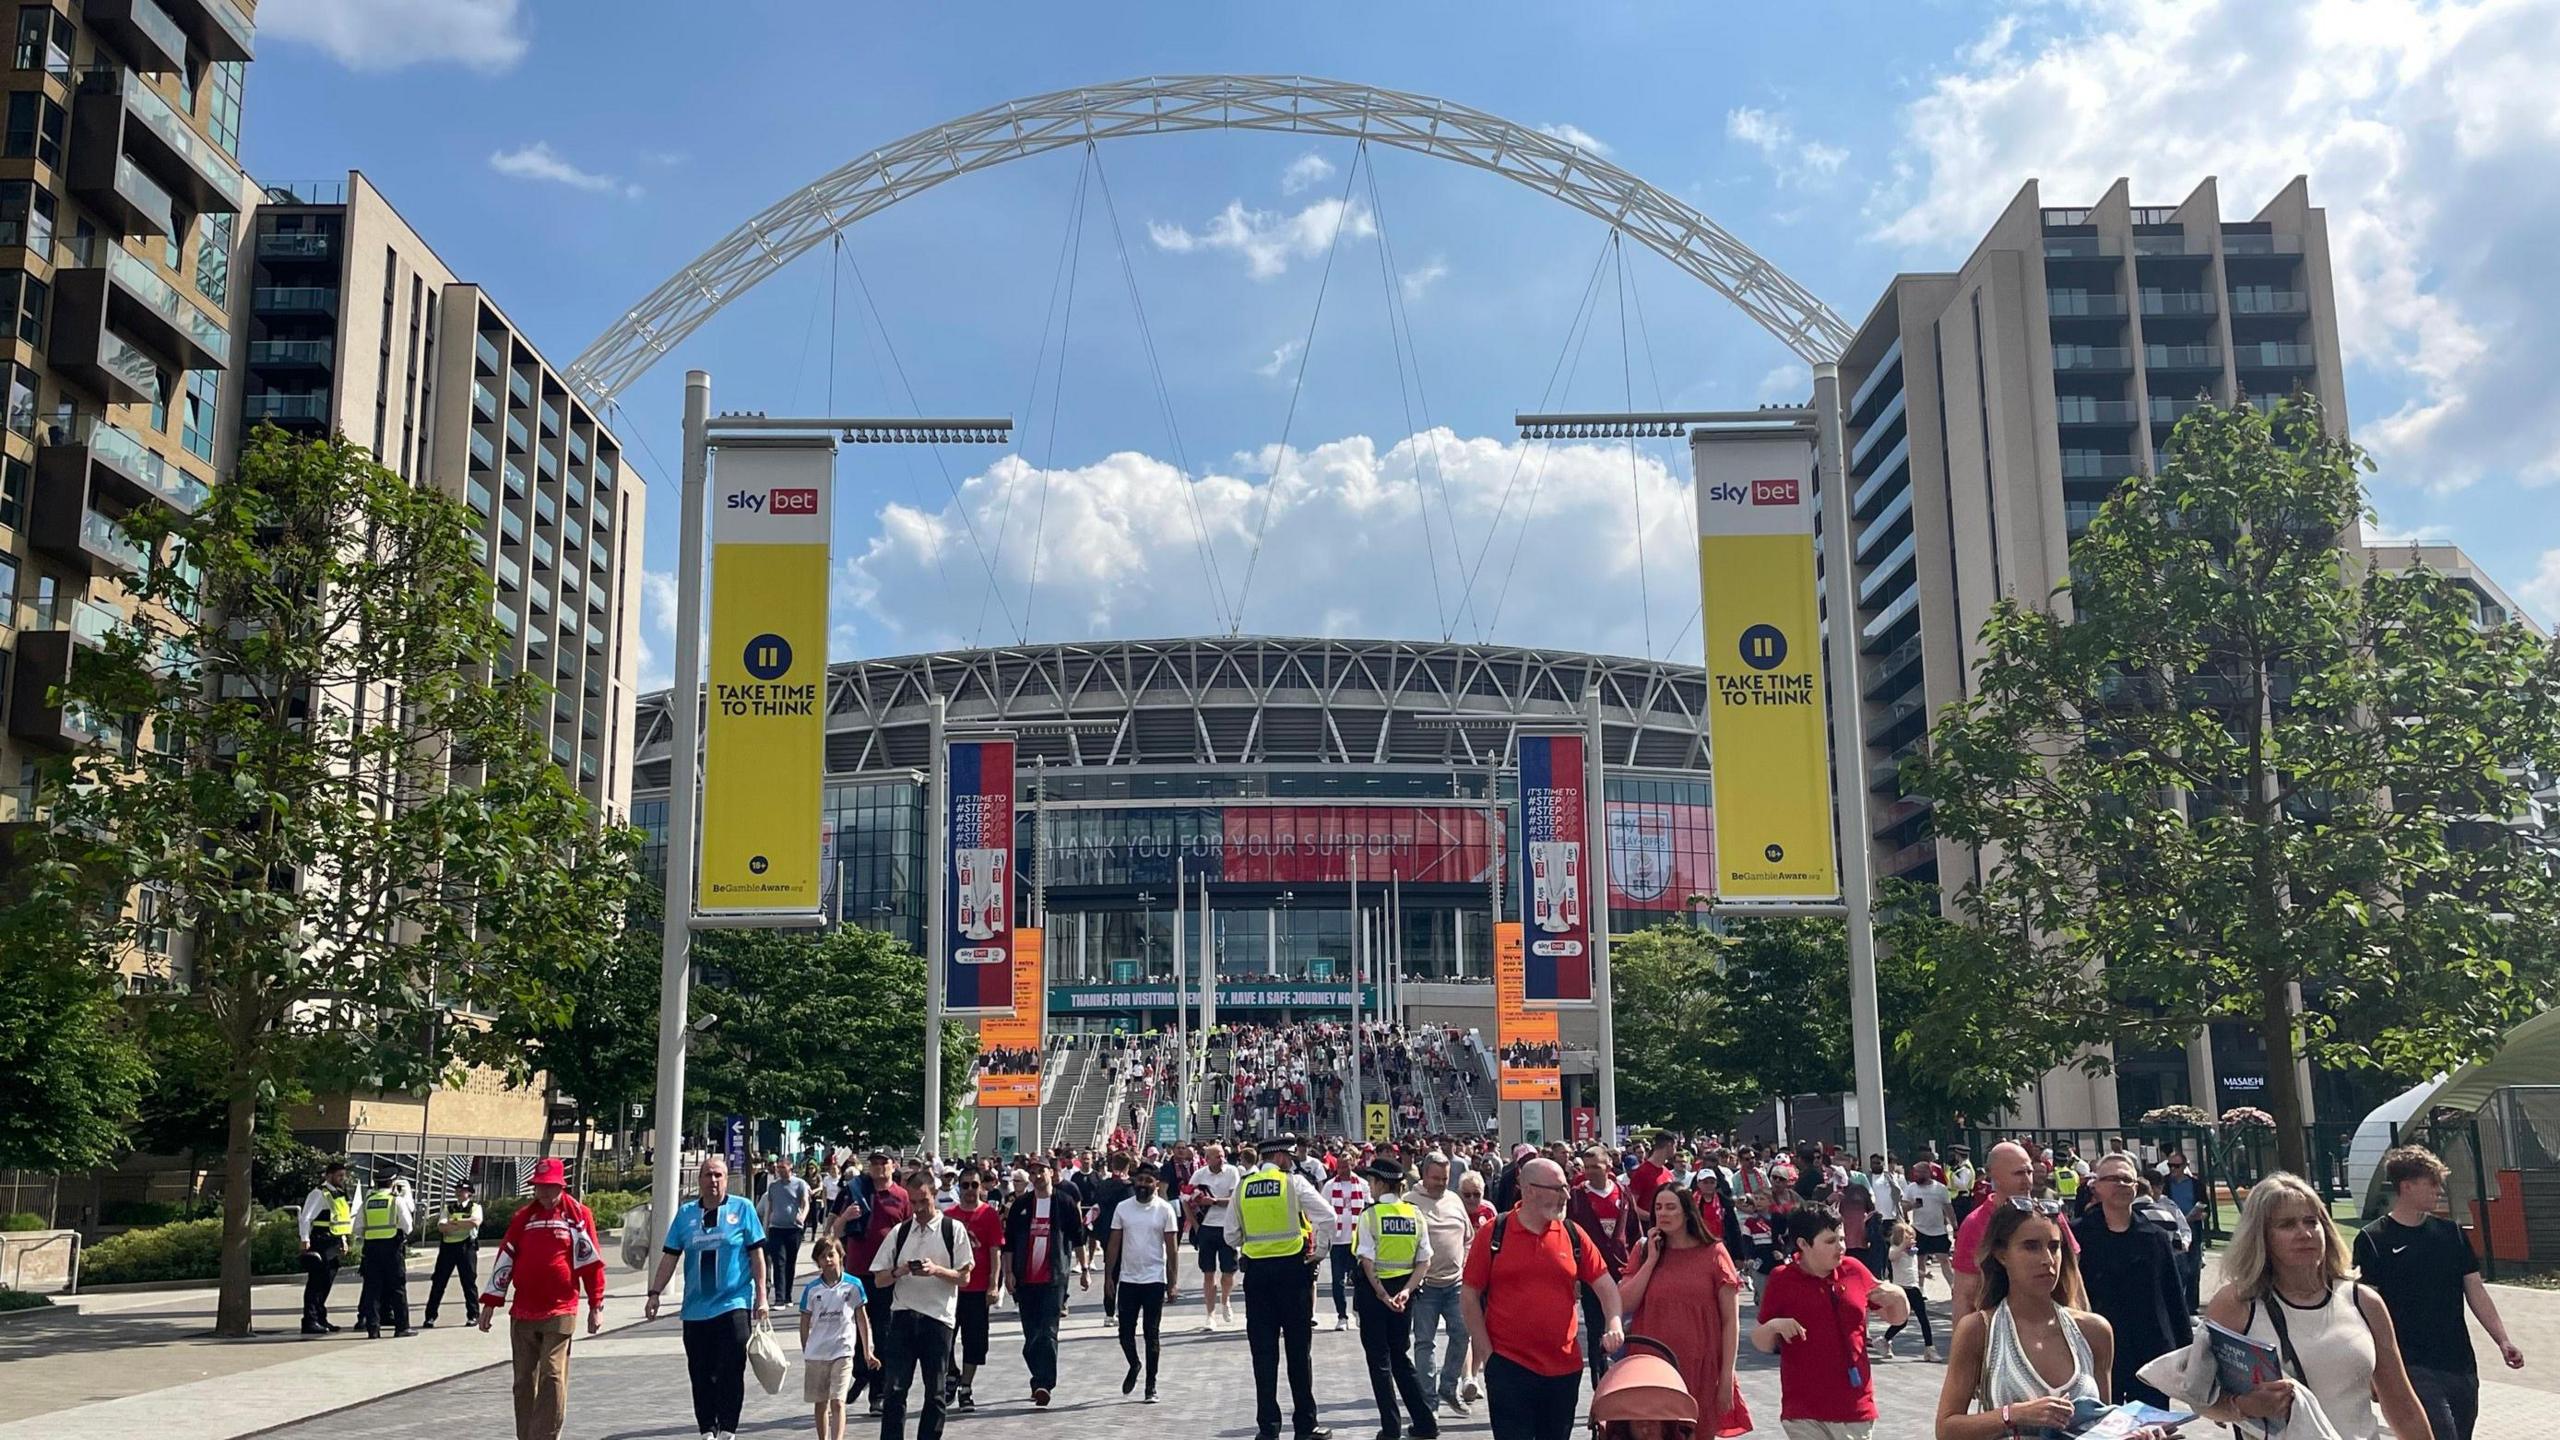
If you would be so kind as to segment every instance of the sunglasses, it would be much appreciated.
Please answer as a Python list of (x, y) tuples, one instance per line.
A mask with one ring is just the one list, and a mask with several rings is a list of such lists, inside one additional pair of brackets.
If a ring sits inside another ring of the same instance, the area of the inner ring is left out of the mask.
[(2059, 1215), (2065, 1208), (2064, 1202), (2059, 1199), (2043, 1199), (2026, 1196), (2012, 1196), (2007, 1200), (2012, 1209), (2050, 1216)]

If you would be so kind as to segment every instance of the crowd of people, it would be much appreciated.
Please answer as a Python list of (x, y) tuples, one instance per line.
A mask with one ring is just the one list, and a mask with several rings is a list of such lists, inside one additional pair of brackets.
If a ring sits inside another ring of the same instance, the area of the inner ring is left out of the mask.
[[(740, 1425), (751, 1353), (776, 1310), (797, 1318), (803, 1393), (821, 1440), (837, 1440), (861, 1404), (885, 1440), (932, 1439), (976, 1409), (991, 1364), (993, 1318), (1010, 1307), (1019, 1326), (1019, 1393), (1034, 1410), (1094, 1380), (1060, 1370), (1060, 1329), (1077, 1302), (1097, 1306), (1125, 1361), (1118, 1392), (1137, 1405), (1158, 1401), (1165, 1328), (1193, 1285), (1200, 1333), (1244, 1331), (1258, 1440), (1327, 1440), (1314, 1403), (1311, 1342), (1326, 1297), (1336, 1330), (1356, 1329), (1382, 1440), (1427, 1440), (1480, 1405), (1496, 1440), (1567, 1440), (1586, 1419), (1608, 1440), (1782, 1432), (1792, 1440), (1867, 1440), (1878, 1420), (1875, 1368), (1906, 1356), (1945, 1366), (1932, 1428), (1940, 1440), (2076, 1434), (2121, 1402), (2144, 1404), (2132, 1437), (2317, 1414), (2305, 1433), (2347, 1440), (2471, 1440), (2480, 1388), (2463, 1316), (2475, 1316), (2511, 1367), (2523, 1365), (2459, 1229), (2438, 1215), (2445, 1167), (2417, 1146), (2384, 1158), (2391, 1211), (2350, 1236), (2310, 1185), (2280, 1173), (2247, 1188), (2212, 1295), (2197, 1294), (2206, 1195), (2180, 1152), (2079, 1154), (2023, 1140), (1902, 1157), (1652, 1134), (1639, 1147), (1498, 1145), (1484, 1136), (1418, 1134), (1375, 1144), (1273, 1131), (1249, 1141), (1079, 1147), (947, 1163), (877, 1150), (804, 1168), (777, 1156), (749, 1177), (708, 1155), (675, 1213), (659, 1219), (643, 1317), (676, 1305), (698, 1433), (731, 1440)], [(554, 1440), (566, 1415), (571, 1338), (602, 1325), (604, 1269), (592, 1219), (545, 1161), (482, 1286), (458, 1263), (465, 1312), (484, 1330), (509, 1316), (518, 1436)], [(1276, 1035), (1233, 1032), (1239, 1073), (1317, 1077), (1341, 1034)], [(390, 1187), (358, 1206), (324, 1186), (302, 1212), (315, 1247), (404, 1221)], [(2277, 1376), (2236, 1394), (2221, 1386), (2205, 1324), (2263, 1343)], [(1736, 1380), (1742, 1345), (1777, 1357), (1778, 1413), (1755, 1415)], [(1140, 1083), (1169, 1056), (1142, 1039), (1115, 1049), (1115, 1082)], [(1422, 1058), (1436, 1043), (1378, 1067), (1379, 1084), (1441, 1083)], [(406, 1299), (368, 1287), (365, 1321), (404, 1324)], [(1608, 1401), (1612, 1394), (1683, 1397), (1677, 1416)], [(477, 1232), (459, 1199), (435, 1223)], [(1945, 1287), (1944, 1320), (1931, 1316), (1932, 1280)], [(327, 1325), (325, 1288), (306, 1318)]]

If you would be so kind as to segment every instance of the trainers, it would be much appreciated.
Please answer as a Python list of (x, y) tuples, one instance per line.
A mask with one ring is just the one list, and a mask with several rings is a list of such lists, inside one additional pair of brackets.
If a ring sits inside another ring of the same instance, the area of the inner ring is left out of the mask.
[(1347, 1316), (1339, 1316), (1335, 1327), (1336, 1331), (1348, 1331), (1351, 1327), (1351, 1319)]
[(1925, 1363), (1942, 1363), (1940, 1353), (1934, 1345), (1925, 1347), (1921, 1357)]
[(1141, 1375), (1141, 1366), (1135, 1361), (1129, 1363), (1123, 1382), (1122, 1393), (1126, 1395), (1135, 1392)]
[(1443, 1405), (1450, 1413), (1461, 1418), (1467, 1418), (1470, 1412), (1465, 1401), (1454, 1393), (1440, 1397)]
[(957, 1408), (962, 1411), (974, 1411), (975, 1405), (973, 1390), (968, 1385), (963, 1385), (958, 1391), (956, 1403)]
[(1031, 1397), (1035, 1407), (1046, 1407), (1051, 1399), (1051, 1391), (1044, 1387), (1034, 1387), (1031, 1392)]
[(1463, 1381), (1459, 1393), (1462, 1402), (1473, 1402), (1482, 1398), (1482, 1391), (1477, 1378), (1470, 1376)]
[(1144, 1393), (1142, 1398), (1143, 1403), (1152, 1404), (1158, 1403), (1158, 1396), (1155, 1390), (1151, 1385)]

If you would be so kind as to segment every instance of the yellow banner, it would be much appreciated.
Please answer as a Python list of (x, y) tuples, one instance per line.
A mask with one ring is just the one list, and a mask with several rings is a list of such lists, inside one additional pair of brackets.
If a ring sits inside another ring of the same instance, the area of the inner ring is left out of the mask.
[[(1813, 531), (1815, 506), (1810, 438), (1798, 433), (1734, 435), (1700, 430), (1692, 433), (1700, 527), (1700, 558), (1719, 899), (1824, 901), (1838, 898)], [(1833, 617), (1841, 643), (1857, 643), (1856, 617)], [(1847, 544), (1834, 544), (1833, 557), (1846, 560)]]
[(1494, 925), (1496, 978), (1499, 1099), (1506, 1101), (1561, 1100), (1560, 1022), (1555, 1011), (1527, 1009), (1523, 924), (1505, 920)]
[(713, 491), (709, 688), (706, 707), (698, 910), (707, 915), (816, 913), (822, 904), (821, 839), (832, 446), (724, 447), (717, 455)]
[(1372, 1143), (1386, 1143), (1392, 1139), (1391, 1107), (1385, 1104), (1369, 1103), (1364, 1105), (1366, 1140)]
[(978, 1105), (982, 1108), (1026, 1108), (1039, 1106), (1043, 1036), (1043, 932), (1040, 928), (1018, 927), (1013, 931), (1012, 1018), (986, 1017), (979, 1022), (981, 1065)]

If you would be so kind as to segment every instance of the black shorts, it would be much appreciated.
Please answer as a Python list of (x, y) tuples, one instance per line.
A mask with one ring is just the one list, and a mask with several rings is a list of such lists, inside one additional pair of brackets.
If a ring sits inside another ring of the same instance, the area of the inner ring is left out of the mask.
[(988, 1352), (990, 1294), (984, 1291), (972, 1292), (964, 1291), (958, 1295), (957, 1324), (960, 1340), (960, 1364), (973, 1367), (985, 1364)]
[(1948, 1256), (1952, 1254), (1952, 1234), (1933, 1235), (1923, 1232), (1916, 1232), (1916, 1253), (1921, 1256)]
[(1226, 1237), (1225, 1227), (1200, 1225), (1194, 1229), (1194, 1243), (1203, 1275), (1213, 1271), (1230, 1274), (1236, 1273), (1239, 1265), (1239, 1253)]

